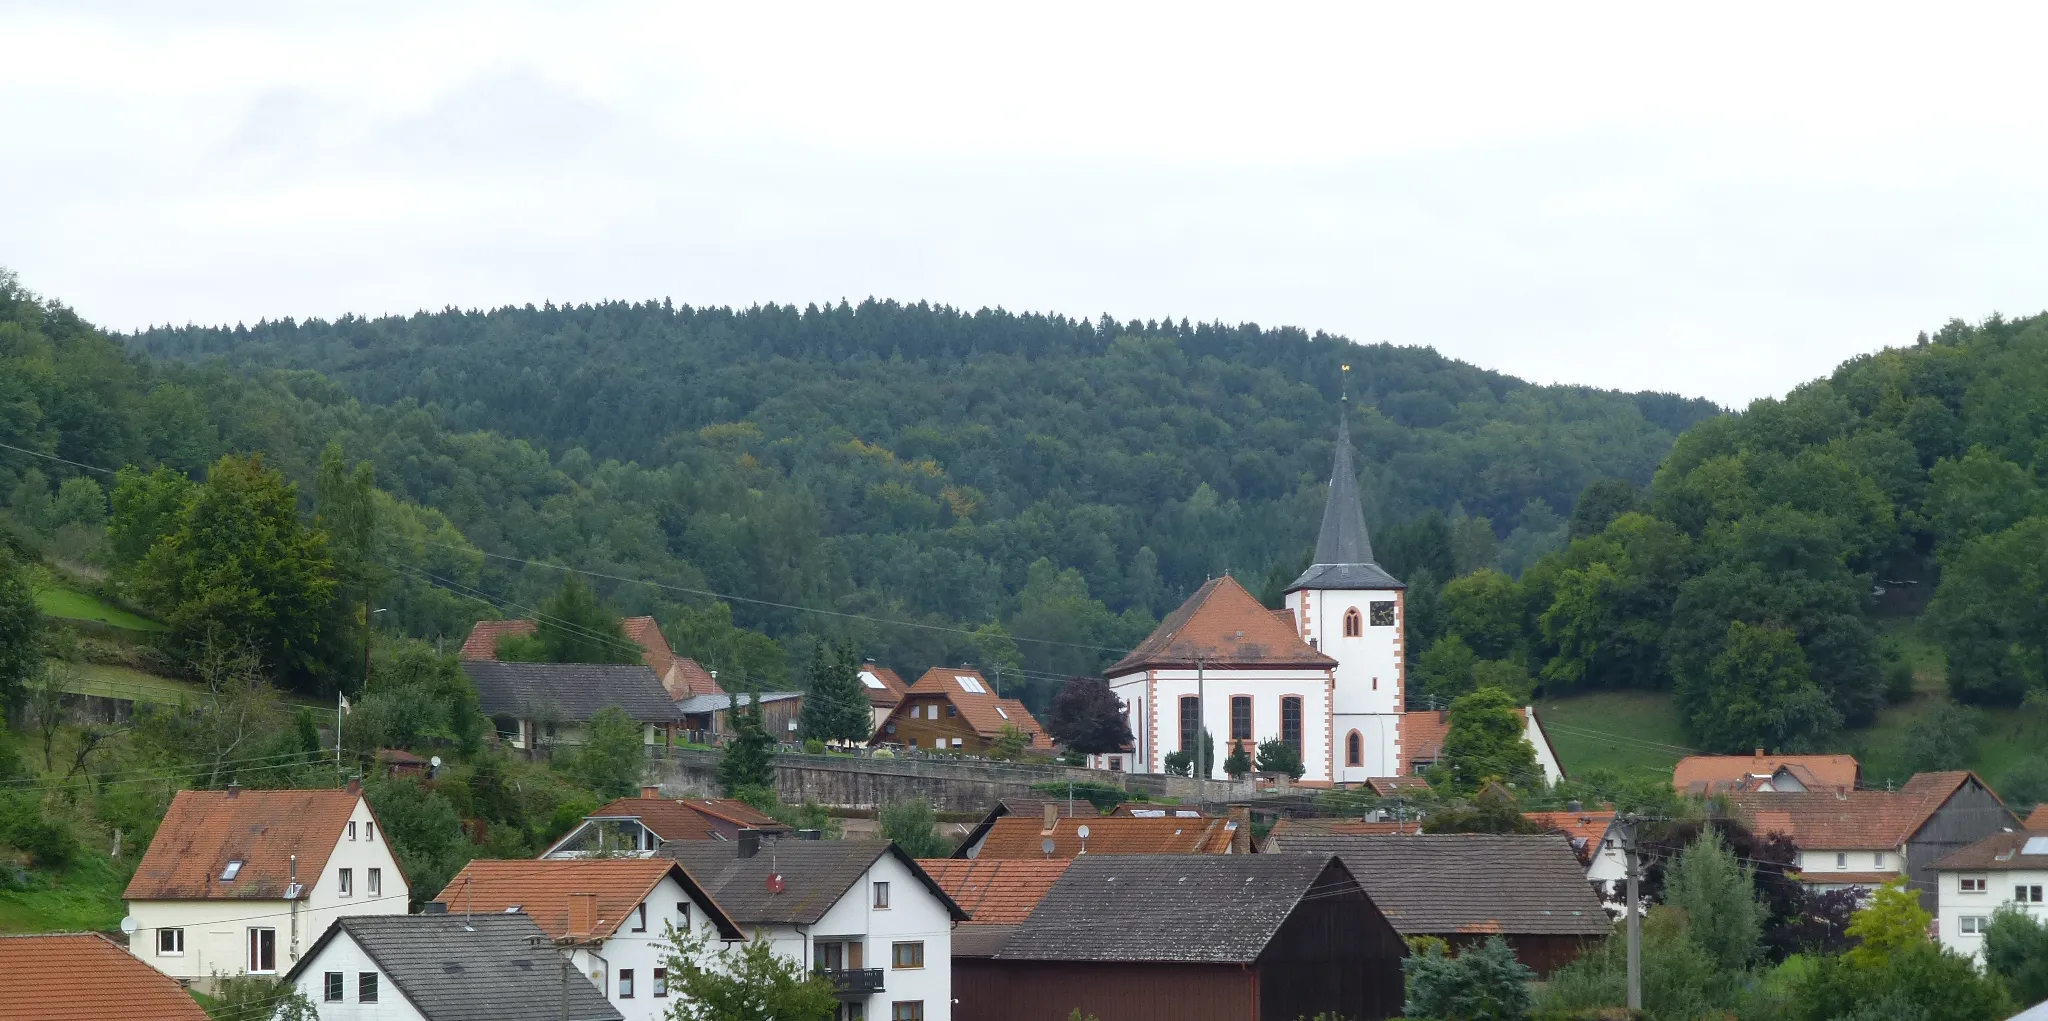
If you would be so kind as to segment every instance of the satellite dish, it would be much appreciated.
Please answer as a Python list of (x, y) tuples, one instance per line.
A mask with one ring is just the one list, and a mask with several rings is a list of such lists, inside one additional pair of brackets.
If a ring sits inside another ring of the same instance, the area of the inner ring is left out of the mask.
[(438, 755), (430, 757), (430, 766), (436, 769), (442, 766), (442, 760)]
[(139, 925), (134, 917), (132, 915), (123, 917), (120, 922), (120, 929), (125, 934), (132, 935), (138, 931)]
[(784, 878), (778, 873), (772, 873), (767, 877), (766, 884), (766, 888), (769, 893), (774, 894), (780, 894), (785, 888)]
[(1080, 839), (1085, 841), (1089, 837), (1090, 833), (1089, 827), (1084, 824), (1077, 828), (1077, 835)]
[(1042, 851), (1048, 857), (1050, 857), (1056, 846), (1054, 841), (1051, 837), (1047, 837), (1042, 840)]

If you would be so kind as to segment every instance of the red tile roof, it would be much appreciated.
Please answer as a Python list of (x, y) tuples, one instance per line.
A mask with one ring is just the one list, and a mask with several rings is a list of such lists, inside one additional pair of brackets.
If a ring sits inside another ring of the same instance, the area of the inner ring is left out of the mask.
[(919, 864), (976, 923), (1012, 925), (1023, 922), (1072, 862), (1071, 858), (1034, 859), (994, 859), (981, 857), (972, 859), (920, 859)]
[[(1090, 854), (1230, 854), (1237, 824), (1229, 819), (1131, 818), (1106, 816), (1089, 818), (1058, 817), (1052, 830), (1044, 830), (1042, 818), (1011, 816), (995, 820), (981, 846), (976, 859), (1046, 859), (1042, 841), (1049, 837), (1055, 842), (1051, 858), (1073, 857), (1085, 851)], [(1090, 830), (1084, 842), (1077, 833), (1083, 825)]]
[(643, 648), (643, 661), (660, 677), (667, 678), (677, 658), (674, 654), (653, 617), (648, 616), (622, 618), (620, 622), (621, 628), (627, 638)]
[(1895, 848), (1905, 843), (1966, 782), (1980, 782), (1968, 771), (1915, 774), (1898, 792), (1854, 790), (1810, 792), (1735, 792), (1728, 795), (1729, 802), (1751, 821), (1752, 828), (1760, 833), (1779, 832), (1791, 837), (1803, 850), (1878, 850)]
[(1855, 788), (1860, 781), (1860, 766), (1852, 755), (1764, 755), (1760, 753), (1748, 756), (1695, 755), (1681, 759), (1674, 768), (1673, 785), (1680, 792), (1691, 792), (1698, 785), (1700, 792), (1715, 792), (1731, 788), (1746, 777), (1772, 775), (1782, 766), (1797, 767), (1792, 772), (1804, 784), (1811, 786)]
[[(997, 698), (992, 684), (979, 672), (965, 667), (954, 668), (932, 667), (907, 691), (911, 695), (939, 694), (948, 699), (957, 709), (960, 717), (981, 737), (992, 740), (1000, 736), (1005, 726), (1015, 726), (1032, 736), (1028, 747), (1047, 749), (1052, 747), (1052, 740), (1020, 700)], [(981, 691), (971, 690), (960, 682), (961, 677), (970, 679)], [(902, 712), (900, 704), (895, 712)]]
[(1419, 792), (1429, 790), (1429, 785), (1426, 779), (1416, 776), (1409, 775), (1404, 776), (1368, 778), (1363, 785), (1375, 794), (1385, 797), (1410, 792)]
[(739, 827), (783, 831), (789, 828), (736, 799), (675, 799), (631, 797), (616, 799), (590, 814), (596, 817), (634, 817), (663, 840), (716, 840), (707, 816), (722, 819)]
[(1228, 575), (1210, 580), (1160, 624), (1146, 640), (1106, 672), (1110, 677), (1146, 668), (1193, 667), (1198, 659), (1215, 668), (1256, 666), (1324, 668), (1335, 666), (1337, 661), (1309, 646), (1291, 625), (1283, 622)]
[(1616, 816), (1616, 812), (1610, 809), (1594, 812), (1525, 812), (1523, 817), (1547, 831), (1564, 834), (1581, 860), (1590, 863)]
[[(691, 695), (724, 693), (710, 673), (693, 660), (675, 655), (652, 616), (623, 617), (619, 622), (625, 636), (643, 649), (642, 660), (664, 683), (673, 698), (680, 699)], [(533, 620), (496, 620), (476, 622), (458, 654), (461, 660), (495, 660), (497, 645), (507, 635), (526, 635), (534, 632), (536, 625)]]
[(177, 982), (99, 934), (0, 935), (0, 1021), (208, 1021), (208, 1015)]
[(496, 660), (496, 647), (500, 640), (509, 635), (525, 635), (533, 633), (536, 627), (535, 622), (530, 620), (486, 620), (476, 622), (458, 654), (459, 659), (476, 660)]
[[(1446, 710), (1423, 710), (1403, 713), (1399, 723), (1399, 734), (1402, 769), (1412, 769), (1415, 762), (1433, 762), (1441, 757), (1443, 744), (1450, 728), (1450, 713)], [(1522, 716), (1526, 730), (1528, 709), (1518, 707), (1516, 711)]]
[[(435, 900), (448, 906), (449, 913), (500, 913), (517, 906), (551, 937), (571, 935), (571, 895), (595, 894), (597, 923), (589, 933), (573, 933), (606, 940), (624, 924), (633, 908), (645, 900), (664, 876), (675, 870), (686, 889), (711, 911), (717, 908), (674, 859), (665, 858), (594, 858), (565, 860), (472, 860), (444, 888)], [(715, 919), (726, 932), (736, 931), (729, 919)]]
[(2025, 819), (2024, 828), (2030, 832), (2048, 832), (2048, 802), (2035, 807)]
[[(308, 889), (321, 873), (361, 795), (347, 790), (178, 791), (123, 896), (127, 900), (230, 899), (284, 899), (294, 854), (301, 883)], [(221, 880), (223, 869), (232, 860), (244, 861), (234, 880)]]
[(663, 675), (671, 696), (679, 700), (695, 695), (716, 694), (727, 694), (710, 672), (695, 660), (684, 657), (676, 657), (673, 672)]
[(895, 671), (870, 661), (862, 664), (860, 672), (871, 677), (883, 687), (879, 688), (870, 687), (863, 678), (863, 690), (873, 706), (886, 708), (897, 705), (908, 686)]

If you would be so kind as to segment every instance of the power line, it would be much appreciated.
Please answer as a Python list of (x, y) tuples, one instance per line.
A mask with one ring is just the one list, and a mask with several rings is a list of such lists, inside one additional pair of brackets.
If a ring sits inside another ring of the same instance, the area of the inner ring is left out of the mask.
[(116, 471), (68, 459), (58, 456), (15, 446), (8, 444), (0, 443), (0, 449), (4, 449), (43, 458), (107, 475), (116, 475)]

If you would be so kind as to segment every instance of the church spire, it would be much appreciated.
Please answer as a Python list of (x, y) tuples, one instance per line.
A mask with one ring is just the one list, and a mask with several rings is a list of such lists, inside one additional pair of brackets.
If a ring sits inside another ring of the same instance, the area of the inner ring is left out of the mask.
[(1376, 563), (1363, 513), (1348, 423), (1348, 392), (1341, 405), (1339, 428), (1324, 512), (1312, 564), (1287, 590), (1310, 589), (1395, 589), (1405, 587)]

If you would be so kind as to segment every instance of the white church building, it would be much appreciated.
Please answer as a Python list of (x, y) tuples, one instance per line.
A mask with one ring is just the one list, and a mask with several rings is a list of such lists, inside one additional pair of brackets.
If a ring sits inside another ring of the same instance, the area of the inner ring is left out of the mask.
[[(1307, 781), (1348, 783), (1409, 774), (1426, 763), (1404, 752), (1405, 684), (1404, 652), (1405, 586), (1374, 561), (1359, 494), (1347, 421), (1341, 419), (1331, 479), (1313, 562), (1285, 591), (1285, 609), (1268, 609), (1231, 577), (1212, 578), (1166, 619), (1141, 645), (1107, 671), (1108, 684), (1128, 709), (1134, 740), (1129, 756), (1094, 756), (1097, 767), (1163, 774), (1167, 755), (1197, 748), (1204, 728), (1214, 739), (1213, 778), (1236, 741), (1255, 756), (1257, 744), (1278, 736), (1299, 749)], [(1562, 775), (1531, 709), (1525, 713), (1539, 762), (1553, 783)], [(1442, 713), (1422, 712), (1406, 729), (1429, 729), (1438, 737), (1426, 754), (1433, 759), (1443, 730)]]

